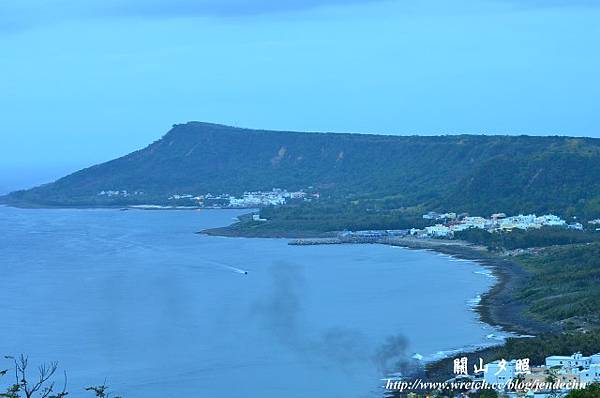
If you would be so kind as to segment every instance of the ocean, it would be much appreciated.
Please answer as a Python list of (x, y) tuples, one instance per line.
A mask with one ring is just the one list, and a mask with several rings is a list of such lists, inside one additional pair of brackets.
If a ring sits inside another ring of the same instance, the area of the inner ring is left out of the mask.
[[(385, 378), (403, 366), (411, 366), (411, 357), (417, 353), (426, 358), (435, 358), (462, 348), (494, 343), (500, 331), (480, 322), (472, 305), (495, 281), (481, 265), (434, 253), (381, 245), (290, 246), (285, 239), (226, 238), (194, 234), (201, 229), (227, 225), (243, 210), (157, 211), (102, 209), (19, 209), (0, 206), (0, 356), (27, 354), (32, 365), (52, 361), (59, 361), (58, 385), (62, 384), (62, 370), (67, 371), (70, 394), (79, 396), (85, 386), (107, 383), (115, 393), (125, 398), (182, 397), (300, 397), (329, 398), (380, 397)], [(5, 385), (14, 380), (5, 377), (0, 384)], [(7, 361), (0, 369), (11, 367)]]

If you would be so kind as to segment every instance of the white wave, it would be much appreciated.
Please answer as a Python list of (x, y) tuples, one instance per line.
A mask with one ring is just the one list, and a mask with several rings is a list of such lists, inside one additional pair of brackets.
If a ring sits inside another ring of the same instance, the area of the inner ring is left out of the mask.
[(211, 263), (216, 266), (223, 269), (229, 270), (236, 273), (241, 274), (247, 275), (249, 271), (242, 269), (238, 268), (227, 264), (212, 260), (203, 260), (209, 263)]
[(496, 278), (492, 271), (485, 269), (487, 270), (474, 271), (475, 274), (483, 275), (489, 278), (494, 279)]
[(467, 301), (470, 307), (474, 307), (480, 304), (482, 298), (481, 295), (478, 294), (477, 296)]

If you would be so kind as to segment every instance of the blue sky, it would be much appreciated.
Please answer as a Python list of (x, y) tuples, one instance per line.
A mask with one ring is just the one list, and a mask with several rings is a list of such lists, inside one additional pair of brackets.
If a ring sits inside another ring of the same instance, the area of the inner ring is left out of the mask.
[(418, 0), (194, 0), (5, 0), (0, 3), (0, 124), (0, 192), (47, 181), (73, 170), (128, 153), (157, 139), (175, 123), (197, 120), (269, 129), (414, 134), (474, 133), (599, 136), (600, 62), (600, 0), (480, 0), (476, 1)]

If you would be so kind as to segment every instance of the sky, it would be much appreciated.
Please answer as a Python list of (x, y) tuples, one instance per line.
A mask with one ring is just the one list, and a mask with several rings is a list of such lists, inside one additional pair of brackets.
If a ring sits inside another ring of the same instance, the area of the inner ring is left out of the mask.
[(454, 134), (461, 133), (563, 135), (600, 137), (600, 74), (600, 0), (251, 0), (0, 0), (0, 193), (53, 180), (69, 172), (123, 155), (143, 147), (164, 135), (173, 124), (194, 120), (265, 129), (403, 134)]

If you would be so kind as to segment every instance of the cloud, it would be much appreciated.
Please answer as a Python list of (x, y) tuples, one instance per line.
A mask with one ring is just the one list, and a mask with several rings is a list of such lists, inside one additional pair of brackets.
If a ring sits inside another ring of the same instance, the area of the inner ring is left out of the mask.
[(390, 0), (102, 0), (93, 0), (76, 2), (65, 0), (9, 0), (0, 2), (0, 32), (7, 31), (21, 30), (45, 24), (75, 19), (123, 17), (152, 18), (192, 17), (196, 16), (219, 17), (238, 17), (297, 12), (328, 6), (381, 2)]
[(371, 3), (385, 0), (170, 0), (152, 0), (146, 1), (138, 0), (111, 1), (105, 10), (119, 15), (154, 16), (158, 17), (203, 15), (214, 16), (247, 16), (273, 13), (294, 12), (326, 6), (339, 5), (346, 5), (350, 3)]
[[(179, 17), (214, 17), (218, 18), (237, 17), (248, 17), (273, 14), (297, 13), (322, 7), (335, 6), (340, 7), (359, 4), (386, 3), (400, 5), (418, 5), (422, 12), (435, 12), (442, 3), (437, 0), (424, 1), (418, 0), (92, 0), (75, 2), (71, 0), (5, 0), (0, 3), (0, 32), (18, 31), (46, 24), (50, 24), (68, 20), (118, 18), (150, 18), (155, 19)], [(511, 4), (519, 8), (572, 7), (593, 7), (600, 6), (600, 0), (485, 0), (489, 3), (500, 3)]]
[(510, 0), (516, 3), (520, 3), (543, 7), (554, 6), (600, 6), (600, 0), (521, 0), (517, 1), (515, 0)]
[(584, 7), (588, 8), (593, 7), (600, 7), (600, 0), (495, 0), (495, 1), (504, 3), (511, 4), (519, 8), (526, 8), (530, 9), (541, 8), (574, 7)]

